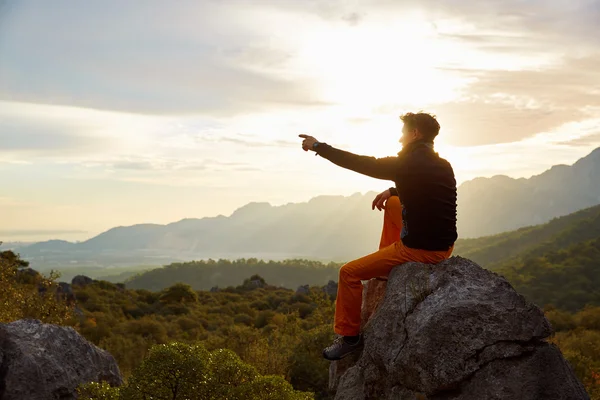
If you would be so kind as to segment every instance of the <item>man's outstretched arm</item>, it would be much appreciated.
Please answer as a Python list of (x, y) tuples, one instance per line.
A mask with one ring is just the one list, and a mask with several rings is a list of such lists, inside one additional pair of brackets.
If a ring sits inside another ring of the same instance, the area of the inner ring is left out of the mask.
[(398, 164), (398, 158), (394, 157), (378, 158), (360, 155), (337, 149), (325, 143), (321, 143), (311, 136), (305, 135), (299, 135), (304, 138), (303, 147), (305, 151), (312, 150), (322, 157), (341, 167), (378, 179), (390, 180), (394, 180), (397, 172)]

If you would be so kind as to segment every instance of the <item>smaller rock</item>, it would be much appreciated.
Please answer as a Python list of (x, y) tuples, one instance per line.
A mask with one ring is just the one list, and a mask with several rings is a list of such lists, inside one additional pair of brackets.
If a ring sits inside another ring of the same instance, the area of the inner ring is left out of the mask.
[(264, 288), (266, 285), (264, 281), (259, 279), (255, 279), (248, 282), (250, 287), (260, 288)]
[(17, 275), (26, 275), (34, 277), (39, 277), (40, 275), (41, 274), (37, 271), (31, 268), (24, 268), (17, 270)]
[(302, 285), (304, 286), (299, 286), (297, 290), (296, 289), (296, 294), (299, 294), (308, 295), (310, 291), (310, 289), (309, 285)]
[(211, 288), (210, 291), (210, 292), (215, 293), (215, 292), (219, 292), (220, 290), (218, 286), (215, 286)]
[(330, 280), (327, 285), (322, 288), (323, 292), (327, 294), (330, 298), (335, 299), (337, 296), (338, 285), (336, 281)]
[(75, 302), (76, 298), (71, 285), (67, 283), (63, 282), (59, 282), (58, 284), (57, 291), (57, 298), (60, 299), (67, 301), (67, 303), (71, 304), (71, 303)]
[(24, 268), (16, 270), (16, 277), (18, 282), (28, 284), (33, 284), (38, 283), (41, 279), (41, 274), (37, 271), (31, 268)]
[(91, 278), (83, 275), (76, 275), (72, 280), (71, 284), (74, 286), (86, 286), (91, 284), (95, 281)]

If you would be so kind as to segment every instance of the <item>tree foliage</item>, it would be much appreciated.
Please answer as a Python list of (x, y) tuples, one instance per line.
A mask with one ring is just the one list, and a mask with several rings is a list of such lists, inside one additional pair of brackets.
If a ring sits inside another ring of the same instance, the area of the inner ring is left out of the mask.
[(587, 305), (600, 305), (600, 274), (599, 270), (600, 262), (600, 238), (573, 245), (564, 249), (548, 252), (541, 256), (532, 256), (502, 268), (498, 272), (506, 277), (517, 291), (539, 306), (553, 305), (558, 308), (574, 312), (583, 308)]
[(208, 290), (214, 287), (222, 287), (236, 286), (245, 281), (242, 285), (251, 288), (254, 275), (276, 287), (296, 288), (301, 285), (324, 285), (330, 280), (337, 281), (338, 273), (341, 263), (330, 263), (326, 264), (316, 261), (298, 259), (279, 261), (265, 261), (252, 258), (232, 261), (222, 259), (218, 260), (196, 261), (181, 263), (174, 263), (167, 266), (135, 275), (126, 281), (127, 287), (137, 289), (145, 289), (155, 291), (159, 291), (184, 281), (196, 290)]
[(191, 345), (175, 342), (169, 344), (152, 346), (147, 357), (135, 370), (124, 387), (116, 388), (96, 383), (85, 385), (79, 389), (80, 399), (87, 400), (97, 399), (116, 400), (216, 400), (220, 399), (243, 400), (309, 400), (315, 398), (311, 394), (297, 391), (281, 377), (260, 375), (254, 367), (243, 362), (233, 351), (220, 349), (210, 352), (201, 345)]
[(37, 319), (47, 323), (64, 324), (73, 324), (73, 307), (68, 302), (65, 296), (58, 292), (58, 286), (55, 280), (58, 276), (52, 272), (48, 278), (32, 270), (25, 269), (29, 264), (12, 251), (1, 251), (0, 256), (0, 321), (4, 323), (26, 318)]

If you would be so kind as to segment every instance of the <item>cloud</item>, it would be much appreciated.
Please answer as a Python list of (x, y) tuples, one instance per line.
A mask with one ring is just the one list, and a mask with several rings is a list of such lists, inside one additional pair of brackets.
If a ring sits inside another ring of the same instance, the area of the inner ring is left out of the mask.
[(596, 67), (600, 62), (600, 48), (598, 53), (580, 58), (568, 58), (559, 64), (537, 70), (462, 71), (473, 78), (473, 83), (464, 88), (462, 96), (455, 101), (434, 106), (434, 110), (440, 119), (442, 126), (450, 127), (449, 143), (464, 146), (512, 142), (551, 130), (572, 121), (577, 121), (592, 117), (600, 117), (600, 70)]
[[(528, 36), (541, 38), (545, 37), (548, 43), (556, 43), (556, 39), (563, 43), (577, 37), (599, 44), (600, 40), (596, 34), (597, 24), (600, 19), (600, 3), (594, 0), (556, 0), (551, 3), (541, 0), (524, 1), (520, 0), (484, 0), (476, 2), (457, 0), (407, 0), (403, 1), (391, 0), (368, 0), (350, 2), (346, 0), (308, 0), (300, 2), (293, 0), (269, 0), (261, 2), (261, 5), (288, 11), (315, 15), (330, 22), (347, 19), (353, 15), (360, 16), (360, 22), (377, 18), (384, 14), (393, 19), (395, 15), (410, 13), (416, 11), (438, 21), (450, 19), (463, 21), (480, 30), (496, 32), (516, 31), (529, 32)], [(243, 0), (236, 0), (234, 4), (243, 4)]]
[(558, 143), (562, 145), (575, 146), (579, 146), (588, 148), (591, 146), (600, 146), (600, 131), (598, 133), (570, 140)]
[(254, 148), (259, 147), (299, 147), (298, 142), (294, 142), (290, 141), (277, 139), (272, 141), (265, 141), (255, 137), (251, 136), (238, 136), (236, 137), (222, 137), (217, 139), (217, 141), (222, 142), (232, 143), (241, 146)]
[(288, 76), (277, 72), (289, 57), (284, 50), (269, 45), (269, 38), (247, 29), (239, 14), (212, 2), (180, 2), (176, 8), (152, 1), (141, 3), (103, 2), (103, 7), (83, 3), (75, 4), (59, 1), (51, 6), (45, 2), (15, 5), (0, 35), (0, 98), (5, 100), (70, 105), (80, 107), (141, 113), (231, 115), (261, 110), (267, 107), (297, 107), (322, 105), (323, 101), (315, 93), (309, 78)]
[(528, 108), (502, 103), (487, 103), (479, 101), (463, 101), (439, 106), (434, 110), (442, 126), (440, 135), (448, 143), (459, 146), (473, 146), (504, 143), (515, 142), (534, 135), (540, 132), (551, 130), (573, 120), (578, 120), (584, 116), (583, 112), (575, 109), (571, 109), (554, 111), (550, 109), (540, 108)]
[[(182, 172), (189, 171), (193, 172), (202, 171), (207, 171), (216, 165), (220, 167), (223, 164), (202, 160), (198, 161), (194, 160), (157, 158), (153, 157), (140, 157), (136, 159), (124, 159), (113, 162), (105, 162), (89, 163), (86, 165), (93, 167), (100, 167), (115, 171), (140, 172), (149, 172), (153, 173), (157, 171), (170, 172)], [(235, 168), (237, 168), (237, 163)]]
[(15, 237), (43, 236), (47, 237), (54, 236), (61, 236), (67, 234), (84, 234), (88, 231), (80, 230), (0, 230), (0, 236)]
[(27, 126), (14, 123), (10, 121), (0, 121), (0, 141), (2, 145), (0, 152), (6, 152), (28, 154), (39, 154), (60, 153), (62, 154), (103, 148), (111, 142), (100, 137), (82, 136), (76, 132), (69, 132), (69, 128), (64, 129), (63, 127), (41, 126), (34, 124)]
[(600, 62), (600, 46), (594, 54), (579, 58), (571, 57), (566, 58), (561, 62), (543, 69), (514, 71), (476, 71), (472, 73), (477, 79), (476, 83), (469, 87), (469, 93), (474, 96), (485, 95), (492, 93), (508, 93), (521, 97), (525, 96), (538, 97), (541, 102), (556, 106), (577, 107), (596, 106), (600, 105), (600, 100), (598, 96), (600, 89), (600, 71), (597, 67)]
[(169, 126), (170, 121), (158, 118), (69, 107), (9, 102), (0, 102), (0, 153), (5, 161), (24, 160), (32, 162), (42, 160), (52, 160), (60, 162), (81, 161), (96, 155), (109, 157), (123, 153), (133, 153), (148, 144), (148, 140), (156, 136), (155, 132)]
[(37, 120), (24, 120), (17, 117), (3, 116), (0, 120), (0, 154), (17, 156), (17, 158), (43, 156), (58, 156), (62, 157), (92, 152), (101, 152), (110, 148), (114, 143), (112, 138), (92, 135), (83, 133), (80, 127), (70, 123), (50, 124)]

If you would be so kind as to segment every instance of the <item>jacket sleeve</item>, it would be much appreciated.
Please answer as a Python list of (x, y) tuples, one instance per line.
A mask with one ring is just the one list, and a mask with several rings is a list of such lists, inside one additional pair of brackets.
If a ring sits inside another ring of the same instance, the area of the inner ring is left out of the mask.
[(359, 155), (335, 148), (325, 143), (320, 143), (316, 149), (316, 153), (320, 156), (327, 159), (333, 163), (341, 167), (375, 178), (385, 180), (394, 180), (397, 173), (398, 165), (398, 157), (392, 157), (378, 158)]

